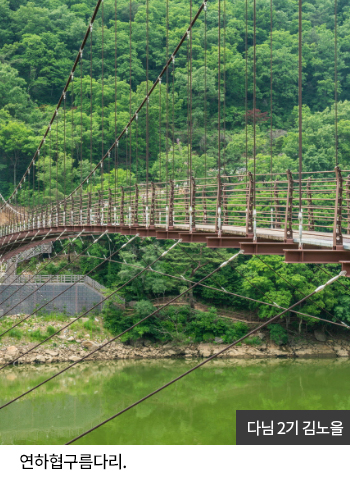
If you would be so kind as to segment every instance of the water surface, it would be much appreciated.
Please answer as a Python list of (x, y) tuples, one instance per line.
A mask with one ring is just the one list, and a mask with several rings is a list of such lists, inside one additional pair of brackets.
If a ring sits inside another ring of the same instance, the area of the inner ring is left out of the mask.
[[(80, 440), (78, 444), (235, 444), (235, 409), (350, 409), (350, 359), (333, 359), (287, 360), (214, 360), (155, 396)], [(62, 444), (137, 400), (196, 364), (195, 360), (169, 360), (124, 360), (105, 362), (92, 362), (80, 364), (17, 402), (0, 411), (0, 444)], [(58, 371), (63, 365), (31, 366), (13, 367), (0, 372), (0, 403), (4, 403)]]

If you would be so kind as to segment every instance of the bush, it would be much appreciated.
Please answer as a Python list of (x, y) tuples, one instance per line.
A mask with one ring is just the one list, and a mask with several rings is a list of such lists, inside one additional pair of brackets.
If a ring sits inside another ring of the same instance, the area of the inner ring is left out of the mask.
[(95, 324), (94, 320), (90, 319), (89, 320), (85, 322), (83, 326), (84, 328), (85, 329), (91, 332), (99, 332), (100, 330), (99, 326)]
[(57, 321), (66, 322), (69, 318), (70, 317), (66, 314), (62, 312), (56, 311), (52, 311), (54, 312), (44, 313), (43, 316), (46, 321)]
[(284, 345), (288, 343), (288, 335), (285, 329), (280, 325), (276, 324), (273, 324), (268, 326), (268, 327), (270, 331), (270, 339), (275, 343), (278, 345)]
[(22, 338), (23, 334), (21, 330), (17, 328), (13, 328), (9, 333), (9, 336), (13, 338), (15, 338), (19, 340)]
[(261, 339), (259, 337), (255, 336), (256, 337), (250, 337), (246, 338), (243, 342), (248, 345), (260, 345), (261, 343)]
[(226, 333), (223, 337), (224, 342), (229, 344), (240, 338), (245, 335), (248, 331), (248, 329), (247, 325), (241, 322), (237, 322), (228, 328)]
[(50, 325), (51, 326), (48, 326), (46, 331), (47, 333), (47, 334), (51, 335), (55, 333), (56, 331), (54, 327)]
[(40, 341), (47, 339), (45, 338), (47, 337), (43, 334), (41, 332), (39, 329), (36, 330), (30, 333), (30, 335), (29, 335), (31, 340)]

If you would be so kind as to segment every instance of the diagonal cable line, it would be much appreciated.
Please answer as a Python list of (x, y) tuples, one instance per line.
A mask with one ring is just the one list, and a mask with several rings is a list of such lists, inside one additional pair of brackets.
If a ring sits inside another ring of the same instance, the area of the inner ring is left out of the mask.
[[(52, 302), (60, 296), (65, 293), (74, 286), (81, 281), (84, 277), (81, 277), (81, 278), (68, 287), (67, 289), (61, 292), (57, 295), (44, 304), (37, 308), (31, 313), (29, 314), (18, 322), (10, 327), (9, 329), (4, 332), (0, 334), (0, 338), (13, 329), (25, 321), (29, 318)], [(132, 238), (119, 249), (115, 251), (112, 255), (115, 255), (120, 249), (124, 247), (136, 238), (139, 235), (136, 235)], [(102, 262), (88, 273), (89, 274), (102, 264)], [(11, 311), (13, 308), (9, 310)], [(43, 283), (46, 284), (47, 282)], [(102, 234), (101, 237), (103, 236)], [(8, 310), (7, 313), (9, 312)]]
[[(86, 355), (79, 360), (74, 362), (67, 367), (47, 379), (39, 384), (23, 393), (19, 396), (6, 403), (0, 407), (0, 410), (8, 406), (49, 381), (55, 378), (69, 369), (102, 349), (113, 342), (120, 337), (159, 312), (189, 291), (186, 290), (174, 298), (134, 324), (130, 327)], [(179, 240), (156, 259), (143, 270), (123, 285), (123, 287), (127, 286), (130, 283), (158, 261), (173, 249), (176, 245), (183, 240)], [(232, 260), (238, 257), (243, 252), (241, 251), (229, 258), (229, 260), (224, 262), (210, 273), (192, 286), (191, 288), (198, 286), (198, 284), (209, 278)], [(92, 308), (90, 310), (107, 300), (120, 290), (119, 288)], [(70, 323), (64, 327), (65, 328), (69, 326), (82, 317), (84, 315), (81, 315)], [(58, 330), (55, 334), (63, 330), (63, 328)]]
[[(10, 283), (0, 292), (0, 297), (3, 292), (7, 290), (7, 288), (15, 282), (21, 276), (22, 276), (31, 265), (30, 262), (21, 272), (20, 274), (16, 275), (15, 279)], [(57, 257), (59, 256), (60, 252), (53, 257), (54, 258), (49, 258), (47, 263), (42, 267), (41, 267), (39, 271), (33, 275), (24, 283), (22, 284), (27, 284), (35, 276), (44, 269), (45, 269), (47, 265), (51, 262)], [(62, 235), (67, 231), (65, 229), (52, 243), (59, 241), (61, 242), (60, 239)], [(44, 240), (47, 236), (48, 235), (45, 235), (42, 240)], [(0, 305), (3, 303), (1, 301)]]
[[(271, 318), (262, 325), (253, 329), (245, 335), (230, 344), (221, 350), (185, 372), (137, 401), (100, 423), (64, 444), (68, 445), (71, 444), (109, 422), (114, 419), (163, 390), (211, 361), (254, 333), (261, 328), (266, 326), (274, 321), (284, 314), (286, 312), (284, 311)], [(334, 277), (324, 284), (315, 289), (315, 290), (288, 308), (287, 307), (287, 312), (296, 307), (309, 298), (325, 288), (345, 274), (345, 272), (341, 272), (340, 274)]]
[[(229, 291), (222, 287), (218, 288), (201, 283), (199, 286), (215, 291), (259, 304), (264, 305), (278, 309), (284, 309), (286, 312), (286, 308), (275, 303), (271, 303), (257, 299), (249, 297)], [(314, 316), (310, 314), (292, 310), (290, 311), (297, 315), (327, 323), (339, 327), (343, 327), (350, 330), (350, 327), (343, 322), (340, 324), (320, 317)], [(180, 277), (169, 274), (151, 268), (146, 271), (151, 272), (180, 281), (185, 281), (192, 284), (196, 282), (187, 278), (183, 276)], [(110, 262), (121, 264), (140, 269), (143, 267), (137, 265), (111, 259)], [(93, 258), (103, 260), (103, 258), (93, 256)]]
[[(91, 247), (101, 238), (106, 234), (107, 234), (107, 230), (103, 233), (95, 240), (85, 249), (79, 254), (76, 257), (72, 262), (66, 264), (64, 267), (56, 272), (61, 272), (65, 269), (70, 266)], [(11, 311), (16, 307), (17, 307), (22, 300), (26, 300), (28, 298), (34, 293), (38, 291), (45, 285), (49, 283), (55, 274), (54, 274), (43, 283), (36, 289), (15, 305), (0, 316), (0, 319)], [(28, 281), (21, 286), (19, 290), (14, 291), (7, 299), (0, 304), (0, 306), (3, 302), (7, 301), (15, 294), (25, 285), (33, 279), (36, 275), (40, 273), (40, 269), (35, 275), (31, 277)], [(44, 306), (39, 309), (37, 309), (31, 313), (28, 317), (32, 315), (39, 310)], [(10, 328), (12, 328), (18, 325), (18, 323)], [(56, 295), (50, 302), (56, 298)], [(3, 333), (6, 333), (10, 330), (8, 330)]]
[[(303, 292), (302, 292), (295, 286), (286, 279), (279, 273), (274, 269), (269, 264), (264, 261), (257, 255), (256, 257), (271, 270), (280, 278), (284, 281), (298, 293), (302, 295), (303, 295)], [(333, 314), (322, 307), (320, 307), (321, 310), (333, 318), (335, 318)], [(337, 326), (344, 326), (348, 328), (345, 324), (336, 323)], [(310, 299), (311, 303), (316, 304), (314, 300)], [(346, 271), (345, 274), (343, 275), (346, 275)]]

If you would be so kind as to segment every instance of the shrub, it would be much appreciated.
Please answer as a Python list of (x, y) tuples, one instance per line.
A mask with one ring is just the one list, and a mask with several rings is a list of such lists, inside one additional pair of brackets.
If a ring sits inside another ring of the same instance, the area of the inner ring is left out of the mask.
[(280, 325), (276, 324), (273, 324), (268, 326), (268, 327), (270, 331), (270, 339), (278, 345), (284, 345), (288, 343), (288, 335), (285, 329)]
[(46, 339), (46, 336), (42, 334), (40, 330), (38, 329), (34, 331), (29, 334), (31, 340), (40, 341)]
[(237, 322), (230, 326), (227, 330), (224, 336), (223, 337), (224, 342), (227, 343), (231, 343), (245, 335), (248, 331), (248, 329), (247, 325), (241, 322)]
[(9, 333), (9, 336), (13, 338), (15, 338), (19, 340), (22, 338), (23, 334), (21, 330), (17, 328), (13, 328)]
[(100, 331), (100, 330), (99, 326), (95, 324), (94, 320), (90, 319), (84, 323), (84, 329), (85, 329), (91, 332), (96, 332)]
[(250, 337), (246, 338), (243, 342), (248, 345), (260, 345), (261, 343), (261, 339), (259, 337), (255, 336), (256, 337)]

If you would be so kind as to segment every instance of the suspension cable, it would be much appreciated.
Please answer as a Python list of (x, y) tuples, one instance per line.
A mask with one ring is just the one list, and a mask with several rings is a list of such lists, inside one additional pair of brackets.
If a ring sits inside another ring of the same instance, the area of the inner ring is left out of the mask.
[(112, 420), (163, 390), (209, 362), (230, 349), (234, 346), (262, 328), (265, 327), (280, 317), (286, 312), (299, 305), (305, 300), (320, 291), (340, 277), (340, 275), (338, 275), (320, 287), (316, 289), (307, 296), (303, 298), (291, 306), (289, 308), (266, 321), (263, 325), (260, 325), (249, 332), (237, 340), (236, 340), (213, 355), (196, 365), (179, 376), (150, 393), (107, 419), (88, 430), (66, 443), (68, 445), (76, 441)]
[(273, 159), (273, 0), (270, 0), (270, 180), (272, 183)]
[(338, 9), (337, 0), (334, 0), (334, 17), (335, 21), (334, 22), (334, 61), (335, 59), (334, 68), (335, 92), (334, 104), (335, 116), (335, 166), (338, 167), (338, 66), (337, 62), (338, 60), (337, 37), (337, 27), (338, 23), (337, 21)]
[[(235, 297), (248, 301), (278, 309), (286, 309), (276, 303), (271, 303), (239, 294), (228, 290), (223, 287), (217, 288), (209, 285), (199, 284), (201, 287)], [(350, 327), (344, 323), (340, 324), (329, 320), (306, 313), (298, 312), (300, 311), (290, 310), (298, 316), (302, 316), (310, 319), (314, 319), (319, 321), (339, 327), (344, 327), (350, 330)], [(183, 276), (179, 277), (150, 268), (146, 272), (152, 272), (161, 276), (167, 277), (184, 282), (192, 283), (192, 284), (197, 282)], [(110, 262), (124, 265), (138, 269), (143, 269), (142, 266), (137, 265), (128, 263), (124, 261), (117, 261), (113, 259), (108, 259)], [(103, 260), (103, 258), (95, 256), (92, 257), (96, 259)], [(341, 282), (338, 283), (343, 285)]]
[[(112, 252), (109, 257), (105, 257), (104, 260), (94, 267), (89, 273), (78, 280), (65, 290), (57, 295), (53, 300), (60, 296), (78, 283), (87, 276), (93, 272), (101, 266), (124, 247), (124, 248), (135, 239), (139, 235), (136, 235), (132, 238), (120, 248)], [(45, 343), (53, 337), (69, 326), (71, 323), (68, 325), (66, 325), (59, 330), (60, 331), (55, 332), (45, 339), (33, 347), (28, 350), (10, 363), (1, 367), (0, 371), (8, 365), (13, 363), (24, 356), (35, 350), (36, 348)], [(88, 312), (94, 309), (97, 305), (91, 308)], [(119, 289), (117, 290), (123, 289), (124, 285)], [(86, 312), (83, 313), (86, 314)], [(84, 315), (80, 316), (81, 317)]]
[[(88, 182), (89, 179), (100, 166), (102, 161), (107, 157), (109, 152), (111, 152), (113, 148), (117, 147), (119, 141), (127, 132), (127, 130), (133, 121), (135, 120), (139, 113), (148, 102), (150, 97), (156, 88), (159, 84), (159, 80), (161, 80), (168, 66), (171, 64), (187, 37), (187, 34), (193, 27), (204, 8), (205, 3), (203, 2), (196, 14), (193, 18), (191, 25), (187, 29), (170, 57), (145, 97), (140, 104), (135, 112), (132, 117), (119, 135), (116, 140), (98, 163), (94, 168), (86, 177), (83, 181), (83, 183)], [(73, 195), (80, 187), (80, 185), (69, 194), (68, 198), (73, 196)]]
[(299, 160), (298, 158), (299, 166), (299, 175), (298, 173), (299, 181), (299, 214), (302, 210), (302, 0), (298, 0), (299, 14), (299, 20), (298, 47), (298, 95), (299, 105), (298, 103), (299, 111), (299, 118), (298, 122), (299, 126)]
[[(23, 319), (18, 322), (4, 332), (0, 334), (0, 338), (11, 330), (16, 327), (24, 321), (46, 306), (62, 294), (61, 293), (55, 297), (38, 308), (37, 308), (31, 313)], [(108, 233), (106, 231), (100, 235), (100, 237), (93, 241), (88, 247), (88, 248), (84, 250), (79, 254), (76, 257), (73, 261), (74, 262), (81, 256), (103, 236)], [(52, 277), (51, 275), (50, 278), (40, 285), (37, 289), (32, 292), (22, 300), (25, 300), (31, 296), (32, 294), (41, 289), (44, 285), (48, 284)], [(72, 262), (65, 264), (65, 266), (59, 270), (61, 272), (72, 264)], [(6, 315), (15, 308), (19, 303), (15, 304), (10, 310), (6, 311)], [(70, 287), (63, 292), (67, 291)], [(13, 292), (17, 294), (17, 291)]]
[[(10, 401), (0, 407), (0, 410), (8, 406), (39, 387), (58, 376), (85, 359), (113, 342), (124, 334), (131, 330), (166, 306), (162, 306), (156, 311), (141, 320), (120, 334), (95, 349), (79, 360), (73, 363), (49, 378)], [(171, 251), (175, 247), (183, 240), (179, 239), (169, 249), (164, 252), (133, 277), (116, 290), (107, 296), (87, 311), (82, 314), (60, 329), (55, 334), (70, 326), (86, 314), (116, 294), (116, 293), (129, 284), (142, 274), (150, 267), (152, 266)], [(221, 268), (218, 268), (207, 277), (216, 272)], [(203, 278), (203, 281), (207, 278)]]
[(253, 0), (253, 26), (254, 24), (253, 31), (253, 176), (254, 180), (253, 199), (253, 206), (256, 211), (256, 0)]

